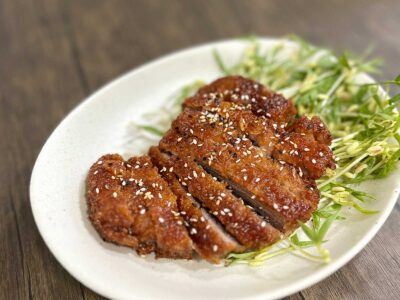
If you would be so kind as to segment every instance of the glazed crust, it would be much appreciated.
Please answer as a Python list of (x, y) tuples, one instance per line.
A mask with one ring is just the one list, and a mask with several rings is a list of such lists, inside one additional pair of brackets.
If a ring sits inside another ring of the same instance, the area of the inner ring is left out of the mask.
[(192, 256), (192, 243), (184, 226), (183, 221), (177, 211), (176, 197), (169, 188), (167, 183), (160, 177), (157, 171), (153, 166), (149, 157), (145, 156), (130, 159), (125, 162), (120, 155), (105, 155), (91, 166), (87, 180), (87, 188), (88, 210), (90, 220), (104, 240), (135, 249), (141, 255), (155, 252), (157, 257), (185, 258), (189, 260)]
[(158, 145), (150, 149), (149, 156), (134, 157), (125, 162), (120, 155), (104, 155), (90, 169), (87, 181), (87, 193), (89, 218), (104, 240), (135, 249), (140, 254), (155, 253), (157, 257), (180, 258), (192, 259), (192, 249), (209, 262), (218, 264), (228, 253), (259, 249), (272, 244), (281, 238), (290, 235), (299, 225), (299, 221), (306, 222), (316, 209), (319, 201), (319, 193), (315, 181), (325, 174), (327, 168), (334, 169), (335, 165), (330, 145), (332, 138), (327, 128), (318, 117), (296, 117), (296, 110), (293, 102), (254, 81), (238, 76), (229, 76), (217, 80), (201, 89), (193, 96), (184, 101), (182, 113), (177, 117)]

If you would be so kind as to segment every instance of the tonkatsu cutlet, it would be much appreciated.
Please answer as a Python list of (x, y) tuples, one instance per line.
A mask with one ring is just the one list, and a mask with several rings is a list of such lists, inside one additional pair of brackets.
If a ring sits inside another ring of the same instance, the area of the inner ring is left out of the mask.
[(150, 147), (149, 156), (135, 157), (125, 161), (118, 155), (105, 155), (90, 168), (88, 179), (88, 196), (89, 218), (104, 240), (135, 249), (140, 254), (154, 253), (159, 257), (192, 259), (192, 249), (202, 258), (212, 263), (218, 263), (232, 252), (242, 252), (263, 248), (292, 233), (299, 225), (299, 221), (306, 222), (318, 206), (319, 194), (315, 180), (324, 175), (327, 168), (334, 169), (335, 165), (330, 147), (331, 135), (319, 117), (297, 117), (293, 103), (256, 82), (239, 76), (229, 76), (217, 80), (201, 89), (193, 96), (184, 100), (182, 113), (173, 121), (170, 129), (163, 137), (157, 147)]

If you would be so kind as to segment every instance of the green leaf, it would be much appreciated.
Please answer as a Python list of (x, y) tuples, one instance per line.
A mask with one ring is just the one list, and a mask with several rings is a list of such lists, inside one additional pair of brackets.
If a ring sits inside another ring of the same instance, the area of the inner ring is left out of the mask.
[(137, 125), (137, 127), (146, 131), (155, 135), (159, 136), (163, 136), (165, 132), (153, 126), (147, 125)]
[(302, 229), (307, 236), (311, 241), (316, 241), (317, 237), (315, 230), (307, 226), (307, 225), (300, 221), (298, 221)]
[(316, 237), (316, 239), (317, 243), (321, 243), (323, 240), (328, 230), (336, 218), (338, 217), (339, 211), (337, 212), (326, 219), (323, 223)]
[(213, 55), (216, 62), (219, 68), (223, 74), (228, 75), (231, 73), (225, 65), (219, 53), (215, 48), (213, 51)]

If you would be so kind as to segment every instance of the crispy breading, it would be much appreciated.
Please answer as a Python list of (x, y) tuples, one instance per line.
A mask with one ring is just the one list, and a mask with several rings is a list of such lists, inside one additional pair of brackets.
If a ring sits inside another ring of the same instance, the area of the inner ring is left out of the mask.
[(274, 242), (280, 237), (280, 232), (274, 228), (267, 222), (256, 214), (248, 207), (228, 190), (225, 183), (222, 183), (215, 180), (196, 163), (192, 160), (183, 158), (184, 156), (177, 157), (172, 155), (163, 157), (157, 148), (152, 148), (149, 153), (152, 158), (162, 162), (166, 166), (165, 170), (161, 169), (160, 173), (169, 172), (176, 174), (180, 180), (182, 185), (188, 188), (188, 191), (206, 207), (225, 227), (226, 231), (238, 240), (243, 245), (248, 249), (256, 249)]
[(207, 165), (224, 178), (228, 179), (252, 194), (269, 217), (272, 224), (285, 232), (298, 226), (297, 220), (307, 221), (316, 207), (319, 199), (319, 194), (313, 183), (303, 180), (293, 167), (288, 166), (283, 162), (277, 161), (263, 155), (263, 151), (254, 146), (247, 138), (240, 138), (237, 131), (231, 128), (227, 129), (218, 122), (202, 122), (200, 118), (202, 112), (194, 111), (184, 111), (173, 123), (172, 129), (168, 132), (160, 142), (160, 149), (168, 151), (180, 157), (190, 157)]
[(236, 240), (229, 235), (215, 217), (210, 215), (204, 207), (195, 199), (193, 195), (188, 192), (187, 188), (180, 183), (174, 172), (170, 172), (172, 162), (169, 157), (159, 151), (157, 147), (152, 147), (149, 152), (154, 164), (158, 167), (160, 173), (169, 184), (171, 189), (177, 197), (177, 201), (181, 216), (184, 220), (194, 244), (195, 251), (203, 258), (213, 263), (218, 263), (231, 252), (239, 252), (244, 250), (244, 247), (239, 244)]
[(155, 252), (157, 257), (185, 258), (190, 259), (192, 255), (192, 243), (179, 215), (173, 213), (178, 211), (175, 196), (153, 166), (149, 157), (145, 156), (135, 158), (125, 161), (118, 155), (105, 155), (91, 166), (87, 180), (87, 193), (89, 218), (104, 240), (133, 248), (140, 254)]

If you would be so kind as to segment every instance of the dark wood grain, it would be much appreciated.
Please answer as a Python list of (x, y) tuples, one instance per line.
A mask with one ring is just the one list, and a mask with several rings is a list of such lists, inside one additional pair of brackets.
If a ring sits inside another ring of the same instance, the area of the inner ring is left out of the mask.
[[(315, 43), (340, 51), (347, 49), (360, 53), (370, 45), (374, 46), (373, 54), (383, 57), (386, 61), (381, 78), (391, 78), (400, 72), (400, 2), (396, 0), (374, 1), (370, 0), (338, 1), (199, 1), (138, 0), (134, 1), (62, 0), (0, 0), (0, 138), (0, 153), (3, 158), (0, 175), (0, 272), (0, 299), (97, 299), (101, 298), (77, 282), (58, 264), (44, 244), (34, 224), (29, 202), (29, 180), (32, 167), (41, 147), (50, 133), (69, 110), (94, 90), (121, 73), (154, 58), (177, 49), (212, 40), (250, 34), (277, 36), (295, 33)], [(322, 282), (286, 299), (400, 299), (400, 242), (398, 238), (400, 209), (399, 203), (382, 229), (370, 244), (346, 266)]]

